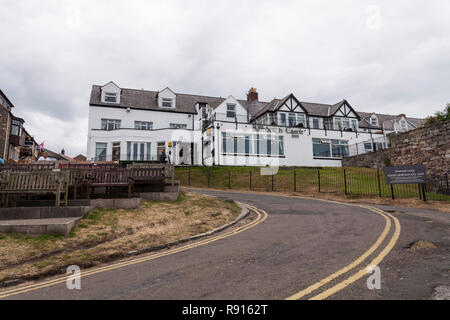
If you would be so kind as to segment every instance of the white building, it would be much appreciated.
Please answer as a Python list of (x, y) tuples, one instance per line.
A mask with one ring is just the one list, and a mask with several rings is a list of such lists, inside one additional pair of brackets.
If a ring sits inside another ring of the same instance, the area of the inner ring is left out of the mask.
[(354, 152), (363, 153), (378, 147), (376, 141), (382, 140), (382, 145), (386, 143), (384, 139), (388, 133), (410, 130), (420, 125), (422, 120), (409, 118), (403, 115), (395, 116), (357, 112), (345, 99), (333, 105), (301, 102), (292, 93), (282, 99), (274, 99), (269, 102), (261, 102), (255, 89), (250, 89), (246, 100), (239, 100), (231, 96), (224, 98), (175, 93), (168, 88), (161, 91), (151, 91), (119, 88), (115, 83), (111, 82), (103, 86), (93, 86), (90, 101), (87, 155), (89, 160), (111, 161), (159, 161), (161, 152), (165, 151), (173, 164), (195, 165), (322, 166), (340, 166), (342, 157), (349, 154), (352, 146), (357, 146)]

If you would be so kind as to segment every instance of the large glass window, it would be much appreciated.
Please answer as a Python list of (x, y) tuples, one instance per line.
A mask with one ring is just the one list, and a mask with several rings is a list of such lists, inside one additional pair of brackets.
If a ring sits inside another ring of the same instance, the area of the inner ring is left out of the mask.
[(277, 156), (284, 156), (284, 140), (283, 136), (265, 135), (236, 134), (228, 133), (222, 133), (222, 153), (232, 155), (253, 155), (268, 156), (272, 155)]
[(337, 117), (335, 119), (335, 130), (343, 130), (342, 119)]
[(135, 129), (142, 130), (152, 130), (153, 126), (153, 124), (152, 122), (136, 121), (135, 122)]
[(107, 143), (96, 143), (96, 161), (106, 161), (107, 149)]
[(320, 122), (319, 118), (313, 118), (312, 121), (313, 125), (313, 129), (320, 129)]
[(116, 130), (121, 128), (121, 120), (109, 119), (102, 119), (101, 122), (101, 129), (104, 130)]
[(281, 126), (285, 126), (287, 125), (286, 114), (284, 113), (279, 113), (280, 124)]
[(144, 161), (144, 157), (145, 155), (144, 151), (145, 145), (144, 143), (140, 143), (139, 146), (140, 144), (140, 161)]
[(297, 116), (297, 125), (300, 127), (306, 128), (307, 127), (306, 124), (306, 118), (305, 114), (298, 113)]
[(342, 122), (343, 128), (343, 130), (346, 130), (351, 129), (350, 124), (350, 120), (347, 118), (343, 118)]
[(138, 145), (137, 143), (133, 143), (133, 160), (136, 161), (138, 160)]
[(282, 136), (278, 136), (278, 144), (279, 156), (284, 156), (284, 137)]
[(131, 142), (127, 142), (127, 160), (130, 161), (131, 159)]
[(348, 141), (338, 140), (331, 140), (332, 148), (332, 156), (335, 158), (341, 158), (349, 155), (348, 148)]
[(236, 153), (235, 152), (235, 140), (233, 136), (229, 133), (222, 133), (223, 137), (223, 153), (232, 154)]
[(150, 161), (151, 159), (151, 143), (147, 143), (147, 148), (146, 157), (147, 161)]
[(352, 125), (352, 130), (356, 132), (358, 131), (358, 121), (356, 119), (352, 119), (351, 121)]
[(327, 158), (341, 158), (349, 155), (348, 144), (348, 140), (340, 140), (318, 139), (312, 139), (313, 145), (313, 153), (314, 157)]
[(250, 155), (251, 154), (251, 150), (252, 136), (247, 135), (246, 137), (245, 135), (245, 153), (246, 155)]
[(295, 127), (297, 124), (296, 118), (296, 114), (294, 113), (289, 113), (289, 127)]
[(264, 135), (259, 134), (257, 138), (258, 150), (258, 155), (267, 155), (267, 137)]
[(330, 158), (331, 156), (330, 141), (328, 140), (317, 139), (313, 139), (313, 153), (314, 157)]
[(270, 140), (270, 154), (274, 156), (284, 156), (284, 137), (282, 136), (271, 136), (269, 142)]

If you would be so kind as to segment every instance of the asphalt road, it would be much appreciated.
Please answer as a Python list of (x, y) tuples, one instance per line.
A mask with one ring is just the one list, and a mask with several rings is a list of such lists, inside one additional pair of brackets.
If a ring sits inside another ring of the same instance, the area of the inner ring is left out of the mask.
[[(385, 237), (378, 247), (362, 263), (351, 268), (328, 283), (300, 298), (305, 299), (311, 298), (331, 288), (339, 288), (327, 299), (430, 299), (435, 287), (450, 285), (450, 214), (414, 209), (382, 207), (394, 217), (398, 218), (401, 229), (399, 240), (395, 242), (396, 226), (394, 218), (385, 218), (375, 211), (360, 207), (315, 200), (245, 193), (233, 193), (196, 190), (199, 192), (240, 201), (264, 210), (269, 214), (266, 220), (240, 233), (200, 246), (162, 257), (87, 276), (81, 279), (81, 290), (68, 290), (65, 282), (18, 294), (5, 297), (5, 299), (222, 299), (286, 299), (350, 265), (373, 246), (385, 230)], [(371, 274), (364, 275), (344, 287), (342, 281), (364, 269), (371, 260), (382, 254), (391, 243), (393, 247), (379, 264), (381, 275), (381, 290), (369, 290), (366, 283)], [(436, 245), (435, 249), (407, 250), (408, 245), (419, 240), (429, 241)], [(9, 289), (0, 290), (0, 298), (2, 293)], [(387, 220), (391, 226), (387, 231)]]

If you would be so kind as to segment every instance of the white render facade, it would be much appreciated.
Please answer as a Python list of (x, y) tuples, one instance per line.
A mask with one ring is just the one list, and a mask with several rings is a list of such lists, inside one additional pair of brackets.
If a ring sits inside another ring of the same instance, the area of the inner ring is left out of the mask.
[(246, 100), (239, 100), (231, 96), (227, 98), (201, 96), (175, 93), (168, 88), (161, 91), (148, 91), (121, 88), (112, 82), (102, 86), (93, 86), (90, 101), (87, 152), (88, 160), (107, 161), (159, 161), (161, 152), (165, 151), (171, 162), (177, 165), (193, 165), (216, 166), (228, 165), (239, 166), (341, 166), (341, 159), (351, 152), (362, 153), (368, 152), (378, 147), (376, 141), (386, 141), (386, 135), (393, 132), (410, 130), (418, 126), (421, 119), (407, 118), (403, 115), (393, 116), (356, 112), (346, 100), (330, 105), (300, 102), (293, 93), (282, 99), (274, 99), (270, 102), (260, 102), (255, 88), (250, 90)]

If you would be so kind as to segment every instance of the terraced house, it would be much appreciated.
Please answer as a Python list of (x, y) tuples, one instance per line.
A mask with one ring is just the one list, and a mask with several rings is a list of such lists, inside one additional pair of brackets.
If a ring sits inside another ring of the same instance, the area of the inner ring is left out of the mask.
[(27, 131), (24, 127), (24, 119), (14, 116), (12, 112), (14, 105), (8, 98), (4, 92), (0, 89), (0, 158), (7, 160), (37, 160), (37, 145), (34, 139)]
[(357, 146), (353, 152), (362, 153), (385, 147), (388, 143), (387, 134), (410, 130), (422, 125), (423, 120), (399, 115), (392, 116), (383, 114), (359, 112), (345, 99), (333, 104), (304, 102), (292, 93), (283, 98), (266, 102), (260, 101), (257, 90), (253, 88), (248, 92), (246, 100), (237, 99), (231, 95), (225, 98), (176, 93), (168, 88), (161, 91), (152, 91), (121, 88), (112, 82), (103, 86), (93, 85), (90, 100), (88, 141), (88, 160), (102, 160), (157, 161), (164, 150), (172, 163), (179, 165), (213, 165), (340, 166), (342, 157), (349, 155), (352, 146)]

